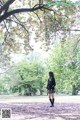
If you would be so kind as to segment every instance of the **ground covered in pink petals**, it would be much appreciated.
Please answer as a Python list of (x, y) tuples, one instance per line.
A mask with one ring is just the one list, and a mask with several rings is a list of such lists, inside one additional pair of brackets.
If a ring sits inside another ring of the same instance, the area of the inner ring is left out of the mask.
[(50, 107), (50, 104), (48, 103), (3, 103), (1, 104), (0, 102), (0, 109), (4, 108), (8, 108), (12, 109), (12, 118), (9, 120), (80, 120), (80, 103), (55, 103), (55, 106), (54, 107)]

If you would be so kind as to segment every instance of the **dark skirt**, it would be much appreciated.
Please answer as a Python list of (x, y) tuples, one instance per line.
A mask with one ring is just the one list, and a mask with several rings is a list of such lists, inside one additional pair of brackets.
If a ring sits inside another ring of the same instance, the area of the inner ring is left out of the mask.
[(50, 89), (49, 91), (48, 89), (48, 94), (50, 94), (55, 93), (55, 89)]

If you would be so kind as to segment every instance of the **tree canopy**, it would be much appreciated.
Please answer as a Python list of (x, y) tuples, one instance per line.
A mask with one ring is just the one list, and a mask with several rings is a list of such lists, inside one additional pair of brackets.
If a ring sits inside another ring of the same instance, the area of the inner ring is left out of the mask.
[[(6, 60), (10, 59), (10, 55), (13, 53), (19, 52), (22, 53), (27, 53), (35, 48), (31, 45), (31, 39), (33, 39), (32, 41), (41, 43), (41, 48), (45, 50), (45, 51), (49, 50), (51, 45), (56, 41), (57, 35), (60, 37), (62, 36), (63, 37), (68, 34), (71, 32), (69, 31), (75, 31), (75, 29), (72, 29), (73, 26), (75, 22), (75, 17), (77, 9), (79, 9), (79, 8), (78, 4), (75, 5), (71, 3), (73, 2), (66, 0), (68, 1), (63, 0), (62, 2), (60, 1), (59, 3), (54, 0), (55, 1), (51, 0), (49, 1), (47, 0), (25, 0), (1, 0), (0, 3), (0, 41), (0, 45), (2, 60), (0, 61), (8, 61)], [(33, 38), (30, 36), (34, 36)]]

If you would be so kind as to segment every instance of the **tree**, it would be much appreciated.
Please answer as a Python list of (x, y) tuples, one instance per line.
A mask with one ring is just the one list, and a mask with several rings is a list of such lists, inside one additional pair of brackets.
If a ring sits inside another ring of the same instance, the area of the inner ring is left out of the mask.
[(10, 94), (10, 87), (9, 82), (10, 84), (10, 79), (9, 74), (4, 74), (0, 75), (0, 94), (3, 95)]
[(65, 42), (61, 43), (60, 41), (56, 46), (55, 44), (54, 48), (51, 53), (49, 57), (49, 60), (47, 61), (48, 65), (47, 63), (48, 69), (49, 69), (53, 71), (54, 71), (56, 77), (57, 85), (57, 91), (63, 93), (72, 93), (74, 95), (78, 94), (78, 93), (80, 90), (79, 88), (80, 84), (79, 76), (80, 72), (79, 68), (80, 64), (79, 60), (80, 56), (80, 50), (79, 43), (80, 45), (80, 40), (78, 38), (80, 37), (77, 35), (76, 34), (74, 38), (74, 34), (73, 36), (68, 38), (67, 40), (65, 37)]
[[(0, 29), (1, 37), (2, 40), (0, 44), (1, 44), (1, 47), (2, 55), (5, 62), (5, 56), (10, 60), (10, 57), (11, 53), (16, 52), (22, 52), (22, 49), (27, 53), (32, 50), (33, 50), (33, 48), (30, 44), (31, 37), (33, 33), (32, 31), (34, 31), (35, 37), (34, 41), (42, 42), (42, 43), (41, 47), (45, 50), (47, 51), (50, 47), (49, 46), (54, 43), (53, 37), (54, 38), (60, 33), (66, 33), (66, 32), (71, 30), (71, 27), (74, 22), (74, 19), (72, 19), (72, 16), (74, 16), (76, 8), (77, 7), (73, 5), (69, 5), (70, 3), (69, 1), (68, 5), (64, 5), (59, 3), (60, 4), (53, 4), (57, 2), (55, 1), (50, 0), (51, 3), (48, 2), (48, 0), (42, 1), (44, 0), (38, 0), (34, 1), (28, 0), (30, 1), (23, 0), (25, 1), (21, 0), (1, 0), (0, 5), (1, 6), (0, 10), (0, 14), (1, 14), (0, 18), (1, 26), (0, 24), (1, 30)], [(3, 55), (4, 52), (5, 55)], [(63, 2), (65, 2), (64, 0)]]
[(39, 64), (41, 63), (35, 62), (29, 62), (31, 63), (27, 62), (24, 62), (20, 63), (16, 66), (15, 67), (13, 70), (13, 77), (15, 74), (16, 78), (14, 82), (14, 77), (13, 79), (11, 87), (12, 92), (15, 92), (13, 93), (18, 92), (21, 96), (22, 94), (25, 95), (36, 95), (37, 92), (39, 92), (38, 94), (42, 95), (43, 91), (43, 87), (44, 85), (42, 80), (43, 74), (43, 67)]

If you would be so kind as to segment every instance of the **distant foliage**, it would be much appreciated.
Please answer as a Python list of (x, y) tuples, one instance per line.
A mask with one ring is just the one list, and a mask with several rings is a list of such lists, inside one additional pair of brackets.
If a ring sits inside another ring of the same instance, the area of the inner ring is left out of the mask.
[(50, 55), (49, 56), (49, 60), (48, 58), (47, 63), (48, 69), (52, 69), (50, 70), (54, 71), (56, 77), (57, 87), (57, 92), (64, 93), (72, 93), (74, 95), (78, 94), (78, 93), (80, 90), (80, 60), (79, 62), (80, 58), (80, 49), (79, 44), (80, 46), (80, 40), (78, 40), (78, 37), (74, 37), (74, 36), (68, 39), (65, 38), (65, 42), (63, 43), (59, 42), (59, 43), (55, 45)]

